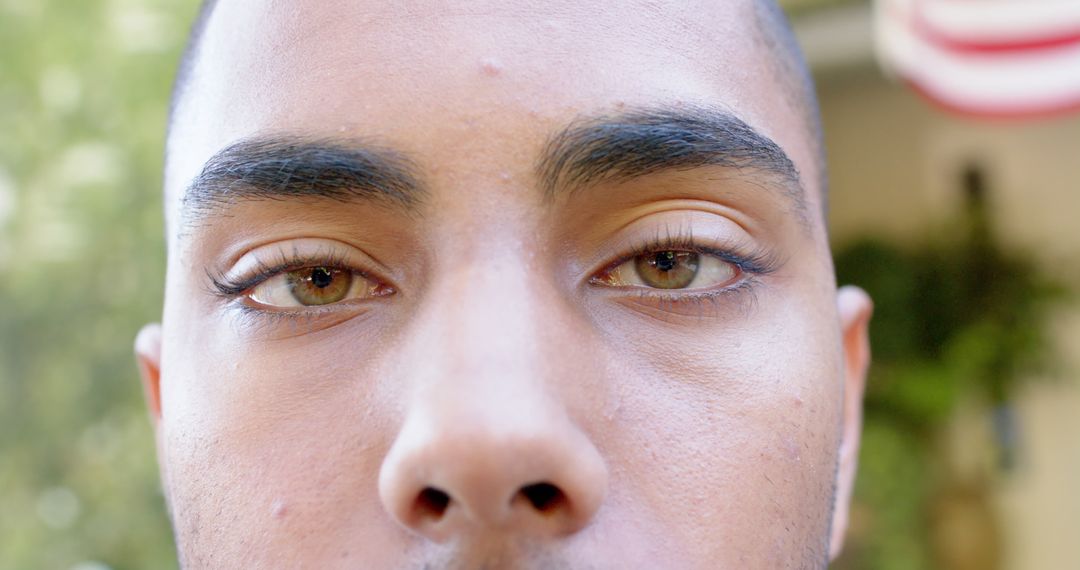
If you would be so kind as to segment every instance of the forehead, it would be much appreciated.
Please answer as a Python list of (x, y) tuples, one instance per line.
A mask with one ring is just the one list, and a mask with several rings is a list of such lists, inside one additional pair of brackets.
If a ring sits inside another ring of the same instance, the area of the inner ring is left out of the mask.
[(470, 169), (491, 171), (531, 162), (546, 137), (581, 115), (646, 104), (689, 103), (724, 107), (779, 144), (803, 173), (815, 171), (807, 133), (788, 97), (773, 95), (786, 88), (770, 70), (769, 53), (761, 44), (753, 6), (747, 1), (659, 2), (366, 2), (327, 0), (279, 1), (220, 2), (206, 26), (191, 79), (170, 134), (166, 187), (172, 205), (212, 154), (240, 139), (276, 131), (316, 135), (368, 136), (390, 141), (434, 167), (468, 164)]

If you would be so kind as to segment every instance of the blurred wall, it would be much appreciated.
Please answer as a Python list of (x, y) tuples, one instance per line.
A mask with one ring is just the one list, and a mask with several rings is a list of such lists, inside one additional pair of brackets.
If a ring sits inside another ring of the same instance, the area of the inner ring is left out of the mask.
[[(1004, 246), (1032, 253), (1047, 271), (1075, 288), (1080, 279), (1080, 115), (1032, 121), (983, 121), (945, 114), (903, 87), (884, 79), (868, 60), (865, 64), (817, 71), (832, 181), (830, 219), (833, 242), (839, 245), (869, 234), (912, 245), (941, 230), (962, 206), (961, 174), (966, 165), (978, 164), (987, 176), (991, 216)], [(995, 474), (992, 483), (993, 504), (1004, 534), (1004, 568), (1011, 570), (1080, 568), (1080, 459), (1080, 383), (1075, 372), (1080, 369), (1080, 308), (1074, 305), (1055, 317), (1055, 331), (1063, 361), (1060, 372), (1049, 382), (1029, 382), (1014, 404), (1019, 418), (1019, 462), (1013, 471)], [(958, 413), (950, 429), (952, 469), (971, 471), (985, 468), (989, 423), (984, 408), (973, 406)], [(954, 544), (964, 541), (963, 536), (952, 536)]]

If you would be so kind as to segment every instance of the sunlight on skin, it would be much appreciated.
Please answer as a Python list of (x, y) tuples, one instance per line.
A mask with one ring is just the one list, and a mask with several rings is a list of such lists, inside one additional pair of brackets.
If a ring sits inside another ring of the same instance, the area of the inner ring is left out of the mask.
[[(823, 220), (815, 137), (754, 25), (755, 9), (746, 2), (470, 3), (467, 8), (313, 0), (295, 3), (222, 3), (212, 15), (170, 136), (166, 183), (170, 247), (163, 323), (146, 327), (136, 343), (182, 564), (186, 567), (450, 568), (823, 568), (841, 547), (857, 454), (871, 301), (857, 288), (836, 289)], [(240, 178), (184, 195), (208, 162), (229, 157), (229, 147), (242, 153), (219, 176), (245, 170), (244, 156), (260, 158)], [(583, 125), (596, 126), (553, 159), (552, 139)], [(673, 148), (692, 149), (711, 160), (678, 164)], [(615, 131), (636, 142), (620, 149), (607, 134)]]

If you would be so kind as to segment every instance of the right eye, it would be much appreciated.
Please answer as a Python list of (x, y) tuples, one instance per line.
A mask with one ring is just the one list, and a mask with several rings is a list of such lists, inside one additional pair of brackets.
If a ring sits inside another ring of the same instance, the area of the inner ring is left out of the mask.
[(626, 261), (602, 274), (597, 281), (606, 285), (618, 287), (639, 287), (666, 290), (693, 290), (713, 288), (729, 284), (739, 276), (740, 272), (734, 265), (715, 256), (688, 251), (670, 250), (662, 250), (642, 254)]
[(247, 296), (259, 304), (280, 308), (290, 308), (326, 305), (351, 300), (385, 296), (393, 293), (393, 289), (358, 272), (334, 267), (315, 266), (277, 273), (253, 287)]

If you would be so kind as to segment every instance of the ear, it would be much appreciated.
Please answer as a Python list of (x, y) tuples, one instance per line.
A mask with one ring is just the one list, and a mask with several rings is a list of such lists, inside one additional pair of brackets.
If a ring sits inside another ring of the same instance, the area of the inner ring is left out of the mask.
[(160, 422), (161, 416), (160, 383), (160, 376), (162, 337), (160, 324), (152, 323), (144, 326), (139, 332), (135, 340), (134, 350), (143, 388), (144, 394), (151, 420), (156, 430)]
[(862, 422), (862, 409), (867, 370), (870, 362), (870, 351), (868, 327), (873, 311), (872, 301), (864, 291), (856, 287), (844, 286), (837, 293), (838, 313), (841, 328), (844, 358), (844, 386), (841, 440), (839, 451), (835, 499), (829, 552), (830, 560), (835, 560), (841, 551), (848, 524), (849, 511), (857, 468)]

